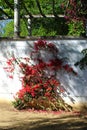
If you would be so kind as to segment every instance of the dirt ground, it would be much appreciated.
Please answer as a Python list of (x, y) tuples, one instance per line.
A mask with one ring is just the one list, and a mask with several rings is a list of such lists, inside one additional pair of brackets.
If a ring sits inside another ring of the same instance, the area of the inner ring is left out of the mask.
[(0, 130), (87, 130), (87, 116), (83, 114), (84, 115), (80, 115), (77, 113), (63, 113), (59, 114), (57, 111), (57, 113), (47, 112), (49, 113), (45, 112), (23, 111), (19, 111), (15, 109), (14, 108), (11, 103), (11, 102), (0, 101)]

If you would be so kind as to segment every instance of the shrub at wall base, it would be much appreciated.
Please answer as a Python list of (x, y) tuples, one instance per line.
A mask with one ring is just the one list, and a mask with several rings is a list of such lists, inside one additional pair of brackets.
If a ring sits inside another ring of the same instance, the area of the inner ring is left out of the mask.
[[(67, 64), (64, 64), (64, 58), (59, 58), (58, 53), (59, 50), (58, 49), (54, 44), (46, 42), (47, 41), (41, 40), (37, 40), (39, 41), (32, 43), (34, 44), (34, 48), (29, 57), (21, 58), (23, 57), (17, 58), (14, 57), (14, 56), (7, 60), (7, 68), (4, 69), (9, 73), (9, 77), (12, 78), (14, 77), (13, 73), (15, 69), (15, 65), (17, 65), (19, 67), (19, 71), (22, 75), (21, 74), (20, 79), (22, 83), (22, 87), (16, 94), (14, 98), (13, 104), (15, 108), (20, 109), (29, 109), (46, 110), (53, 110), (55, 111), (60, 110), (71, 111), (72, 109), (72, 107), (66, 103), (65, 102), (61, 96), (61, 93), (64, 93), (65, 90), (64, 89), (60, 82), (60, 81), (57, 76), (58, 71), (63, 70), (61, 71), (66, 71), (67, 73), (71, 73), (75, 75), (76, 77), (77, 73)], [(46, 59), (46, 55), (48, 60), (44, 60)]]

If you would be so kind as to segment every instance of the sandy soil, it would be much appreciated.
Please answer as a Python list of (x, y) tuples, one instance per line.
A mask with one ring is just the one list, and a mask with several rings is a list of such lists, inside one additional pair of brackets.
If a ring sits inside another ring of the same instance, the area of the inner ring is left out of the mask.
[(49, 113), (44, 112), (40, 112), (24, 111), (19, 111), (15, 109), (14, 108), (10, 102), (0, 101), (0, 130), (87, 130), (87, 117), (83, 115), (84, 116), (79, 115), (74, 113), (75, 114), (69, 113), (61, 113), (63, 114), (53, 113), (49, 112)]

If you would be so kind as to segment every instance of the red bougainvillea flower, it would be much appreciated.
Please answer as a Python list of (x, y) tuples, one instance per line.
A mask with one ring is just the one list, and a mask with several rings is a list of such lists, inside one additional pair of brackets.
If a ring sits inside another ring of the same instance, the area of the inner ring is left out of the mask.
[(19, 90), (20, 91), (16, 93), (18, 94), (15, 95), (17, 95), (19, 99), (23, 99), (25, 93), (26, 93), (25, 89), (21, 88), (23, 89)]
[(32, 90), (31, 93), (32, 97), (36, 97), (34, 96), (36, 95), (34, 90)]
[(46, 92), (44, 96), (49, 97), (51, 96), (51, 93), (47, 92)]
[(34, 42), (34, 47), (36, 51), (40, 48), (45, 48), (46, 47), (46, 43), (48, 43), (44, 40), (39, 40), (36, 42)]
[(49, 67), (54, 70), (62, 69), (62, 60), (60, 59), (56, 59), (52, 60), (49, 60), (51, 61), (47, 64), (48, 66)]
[(6, 63), (9, 65), (12, 65), (13, 63), (16, 59), (17, 58), (13, 57), (9, 59), (8, 59)]
[(52, 89), (52, 87), (49, 87), (45, 90), (47, 91), (51, 91)]
[(40, 84), (36, 84), (33, 88), (34, 91), (41, 89), (41, 88)]
[(12, 63), (11, 59), (10, 61), (9, 59), (7, 62), (8, 65), (11, 65)]
[(67, 64), (62, 67), (66, 70), (64, 71), (67, 71), (69, 74), (69, 72), (74, 74), (77, 75), (77, 72), (74, 71), (72, 67), (71, 67)]
[(13, 79), (13, 75), (9, 75), (9, 78)]

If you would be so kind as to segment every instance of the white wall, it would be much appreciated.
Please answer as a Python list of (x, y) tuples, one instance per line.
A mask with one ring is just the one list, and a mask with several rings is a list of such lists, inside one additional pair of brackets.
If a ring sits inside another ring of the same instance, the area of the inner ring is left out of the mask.
[[(83, 54), (82, 56), (81, 51), (85, 48), (87, 48), (87, 40), (85, 39), (80, 40), (78, 39), (66, 39), (62, 40), (49, 40), (52, 42), (59, 48), (59, 54), (63, 56), (61, 57), (67, 57), (68, 59), (68, 63), (78, 72), (78, 76), (74, 76), (63, 72), (58, 73), (58, 77), (60, 77), (60, 80), (66, 91), (62, 96), (63, 96), (66, 101), (66, 102), (75, 103), (75, 104), (81, 102), (87, 102), (87, 69), (85, 70), (80, 70), (79, 67), (75, 67), (74, 65), (78, 60), (82, 58)], [(11, 40), (4, 40), (0, 41), (0, 99), (6, 99), (13, 100), (13, 96), (21, 87), (21, 83), (19, 80), (17, 73), (17, 70), (14, 76), (14, 79), (9, 79), (7, 75), (3, 68), (6, 64), (6, 59), (9, 58), (9, 54), (13, 55), (13, 52), (16, 57), (26, 57), (31, 52), (33, 48), (33, 44), (32, 44), (34, 40), (30, 41), (31, 40), (17, 40), (19, 41), (14, 40), (10, 41)]]

